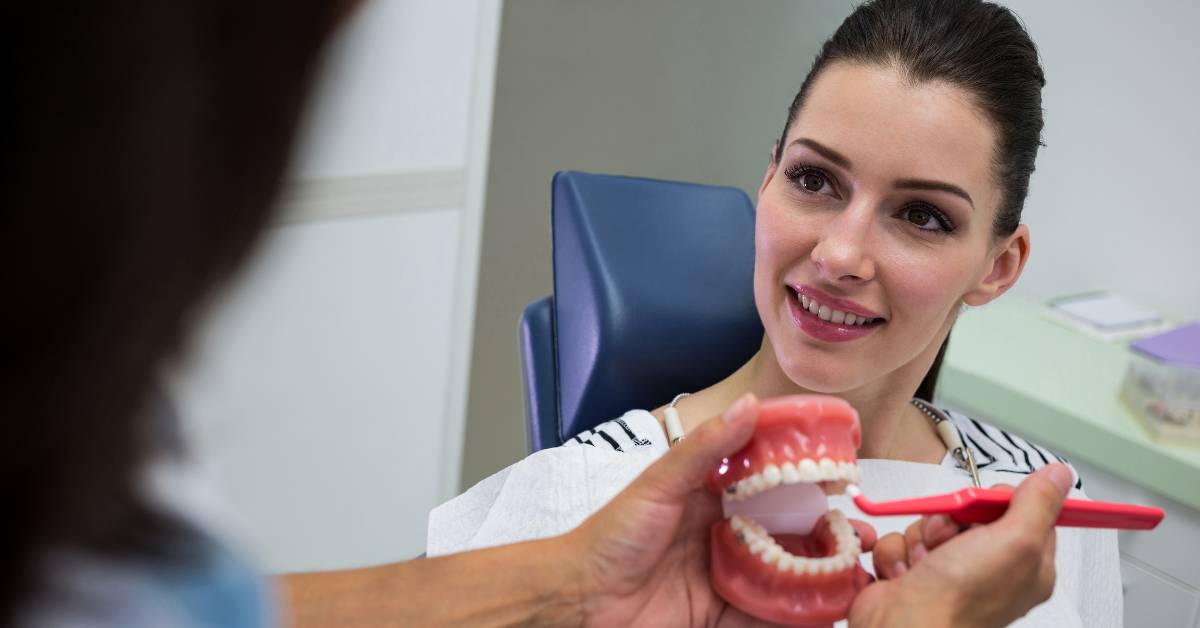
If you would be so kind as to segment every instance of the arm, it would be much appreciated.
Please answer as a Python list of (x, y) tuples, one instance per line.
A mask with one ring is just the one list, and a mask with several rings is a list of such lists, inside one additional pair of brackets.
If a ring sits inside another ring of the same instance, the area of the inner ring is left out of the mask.
[(705, 476), (724, 457), (741, 448), (750, 439), (757, 421), (757, 402), (750, 395), (721, 416), (709, 420), (659, 459), (614, 499), (572, 531), (558, 537), (428, 559), (346, 571), (284, 576), (286, 612), (297, 626), (440, 625), (681, 625), (747, 624), (748, 618), (719, 598), (709, 586), (707, 553), (710, 525), (721, 515), (718, 500), (704, 489)]
[(580, 561), (563, 559), (572, 555), (562, 536), (429, 559), (422, 559), (368, 568), (282, 576), (284, 597), (292, 625), (303, 628), (308, 626), (455, 625), (487, 626), (510, 625), (579, 625), (582, 621)]

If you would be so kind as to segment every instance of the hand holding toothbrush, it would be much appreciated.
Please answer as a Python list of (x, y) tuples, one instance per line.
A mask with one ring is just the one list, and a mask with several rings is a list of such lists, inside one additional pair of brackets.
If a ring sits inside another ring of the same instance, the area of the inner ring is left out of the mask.
[[(850, 626), (1006, 626), (1051, 596), (1055, 579), (1055, 526), (1073, 478), (1068, 467), (1052, 463), (1032, 474), (1016, 488), (1005, 514), (992, 523), (965, 528), (946, 515), (926, 516), (909, 526), (904, 535), (891, 534), (879, 539), (874, 549), (874, 565), (880, 580), (864, 589), (855, 600), (849, 616)], [(939, 623), (929, 623), (932, 608), (942, 613)]]

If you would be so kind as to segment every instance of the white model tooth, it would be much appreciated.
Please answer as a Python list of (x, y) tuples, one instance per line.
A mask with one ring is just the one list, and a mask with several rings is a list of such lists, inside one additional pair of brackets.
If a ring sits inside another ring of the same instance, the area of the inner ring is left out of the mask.
[(821, 458), (818, 465), (822, 479), (828, 478), (831, 480), (836, 471), (836, 465), (830, 458)]
[(761, 492), (767, 488), (767, 484), (766, 480), (761, 473), (756, 473), (749, 478), (750, 484), (752, 489), (755, 494)]
[(793, 556), (785, 551), (781, 551), (780, 555), (775, 562), (775, 567), (781, 571), (790, 571), (794, 560)]
[(818, 311), (818, 315), (821, 319), (826, 321), (830, 320), (831, 312), (830, 308), (825, 305), (821, 305)]
[(826, 559), (821, 561), (820, 566), (820, 570), (822, 574), (830, 574), (834, 572), (837, 568), (837, 564), (835, 560)]
[(766, 564), (774, 564), (780, 556), (782, 549), (777, 544), (772, 544), (764, 550), (760, 557)]
[(750, 478), (744, 478), (738, 482), (737, 496), (739, 500), (743, 500), (754, 494), (753, 483)]
[(767, 550), (772, 544), (769, 540), (762, 538), (754, 538), (750, 541), (749, 550), (752, 555), (758, 555)]
[(845, 312), (834, 310), (831, 314), (830, 321), (836, 324), (841, 324), (845, 321), (846, 314)]
[(809, 573), (809, 567), (811, 562), (808, 558), (797, 556), (794, 560), (791, 568), (793, 573), (801, 575)]
[(800, 476), (794, 463), (789, 461), (782, 464), (780, 468), (782, 476), (782, 480), (784, 484), (794, 484), (800, 482)]
[(817, 465), (811, 458), (806, 458), (801, 460), (797, 467), (802, 482), (816, 482), (818, 471)]
[(814, 300), (810, 300), (808, 308), (809, 312), (814, 314), (818, 314), (820, 305)]
[(734, 514), (730, 519), (730, 525), (734, 531), (743, 531), (746, 527), (746, 523), (743, 517), (740, 515)]
[(852, 480), (853, 470), (854, 463), (846, 461), (840, 461), (837, 463), (838, 471), (838, 478), (849, 481)]
[(782, 479), (782, 473), (778, 466), (769, 463), (762, 471), (762, 475), (766, 483), (766, 488), (773, 488), (777, 487)]

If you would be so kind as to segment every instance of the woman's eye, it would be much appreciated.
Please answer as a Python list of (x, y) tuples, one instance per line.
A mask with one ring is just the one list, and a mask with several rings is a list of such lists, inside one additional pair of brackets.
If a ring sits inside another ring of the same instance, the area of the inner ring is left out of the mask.
[(793, 165), (786, 170), (785, 174), (790, 181), (804, 192), (837, 196), (832, 178), (817, 168), (800, 165)]
[(937, 231), (948, 232), (953, 231), (953, 227), (948, 224), (948, 221), (941, 217), (933, 210), (929, 208), (918, 206), (913, 206), (904, 209), (902, 213), (905, 219), (920, 229), (928, 231)]
[(811, 192), (820, 192), (821, 190), (826, 184), (824, 177), (819, 174), (810, 172), (802, 175), (800, 178), (800, 184), (807, 190)]

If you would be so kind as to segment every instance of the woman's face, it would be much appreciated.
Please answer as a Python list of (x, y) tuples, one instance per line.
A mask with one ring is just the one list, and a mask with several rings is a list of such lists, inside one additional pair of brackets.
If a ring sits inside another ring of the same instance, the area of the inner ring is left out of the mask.
[(1024, 225), (1011, 237), (998, 241), (991, 234), (1000, 194), (993, 168), (995, 133), (966, 91), (943, 83), (911, 84), (895, 71), (882, 66), (834, 63), (818, 77), (787, 135), (780, 159), (770, 165), (759, 193), (756, 230), (755, 299), (770, 345), (783, 372), (798, 386), (814, 392), (839, 393), (862, 387), (896, 372), (922, 355), (932, 359), (961, 302), (980, 305), (1001, 294), (1018, 276), (1029, 246)]

